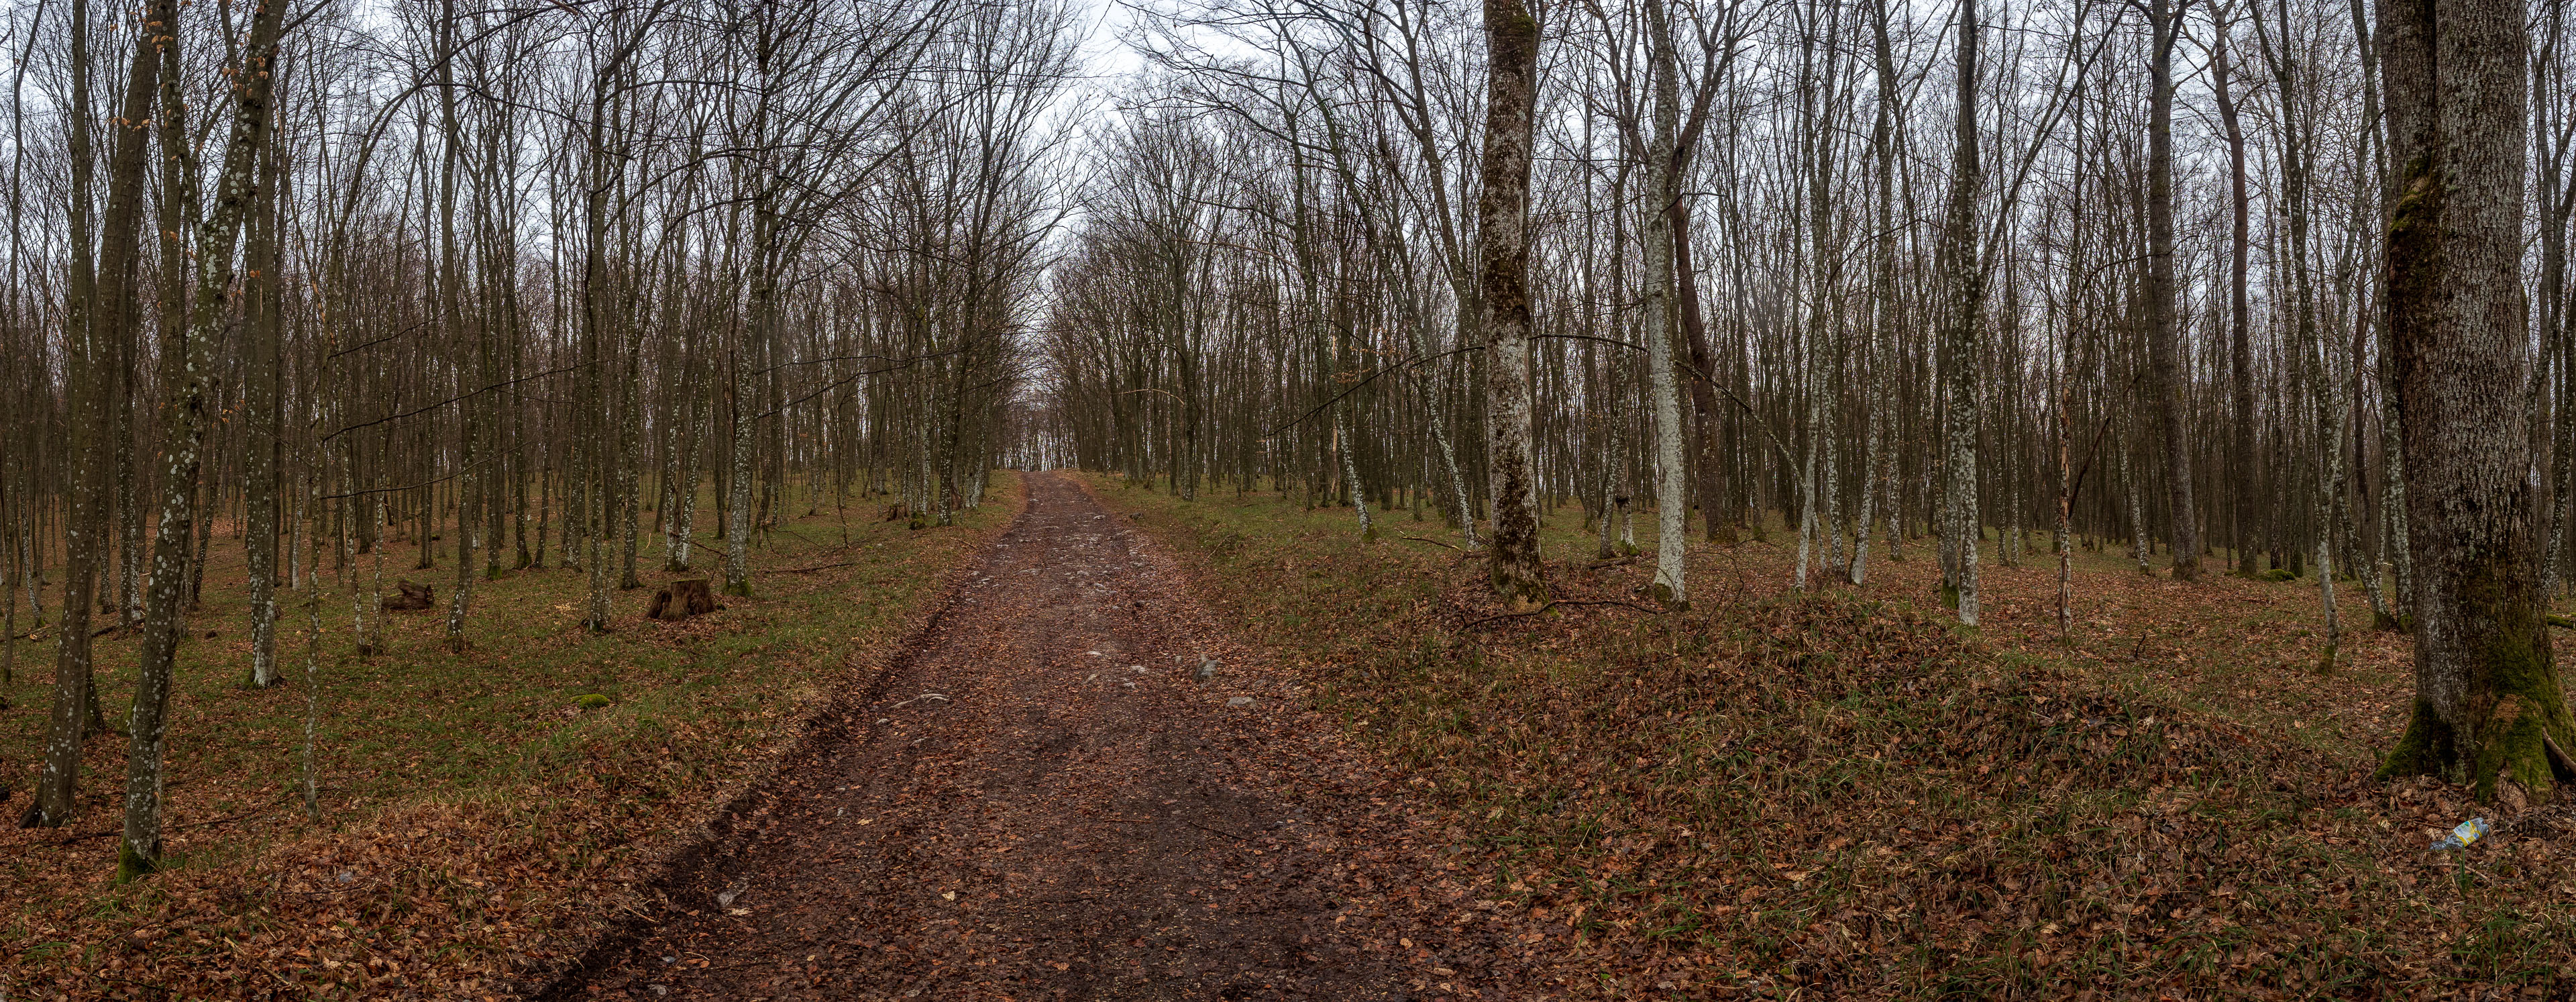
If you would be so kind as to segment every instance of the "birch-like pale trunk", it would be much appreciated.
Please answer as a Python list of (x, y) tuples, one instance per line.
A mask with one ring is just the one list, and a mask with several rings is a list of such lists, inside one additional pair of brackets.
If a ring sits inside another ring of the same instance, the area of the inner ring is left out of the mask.
[[(2073, 482), (2069, 421), (2071, 400), (2073, 337), (2070, 330), (2063, 360), (2058, 367), (2056, 401), (2056, 468), (2057, 486), (2055, 531), (2053, 538), (2057, 558), (2056, 579), (2056, 619), (2061, 640), (2071, 637), (2073, 613), (2072, 565), (2073, 553), (2071, 525)], [(2070, 274), (2070, 285), (2075, 283)]]
[(1645, 0), (1647, 40), (1652, 78), (1654, 126), (1646, 152), (1649, 192), (1642, 237), (1646, 273), (1641, 308), (1645, 346), (1648, 355), (1650, 407), (1655, 427), (1655, 475), (1658, 539), (1656, 567), (1651, 586), (1653, 596), (1668, 609), (1688, 606), (1685, 563), (1688, 508), (1683, 426), (1673, 353), (1672, 290), (1675, 280), (1672, 204), (1681, 197), (1674, 159), (1675, 141), (1680, 127), (1677, 62), (1664, 0)]
[[(460, 286), (464, 277), (457, 244), (456, 193), (463, 135), (456, 111), (452, 75), (453, 58), (440, 58), (438, 72), (441, 116), (444, 133), (438, 196), (442, 225), (439, 240), (438, 302), (445, 328), (453, 336), (465, 323)], [(462, 653), (467, 646), (463, 630), (471, 601), (478, 528), (477, 503), (482, 501), (476, 469), (479, 433), (478, 404), (470, 401), (462, 408), (458, 462), (456, 574), (445, 625), (445, 645), (451, 653)], [(443, 4), (438, 30), (444, 42), (451, 42), (456, 23), (452, 0)], [(477, 342), (489, 335), (488, 326), (476, 325)]]
[[(2544, 566), (2541, 594), (2544, 601), (2557, 594), (2565, 580), (2562, 572), (2568, 556), (2571, 521), (2576, 521), (2576, 326), (2562, 321), (2555, 350), (2557, 358), (2558, 394), (2554, 419), (2553, 468), (2556, 472), (2548, 542), (2541, 556)], [(2382, 507), (2396, 503), (2390, 499)]]
[(687, 572), (690, 568), (690, 553), (693, 541), (698, 460), (707, 408), (702, 393), (692, 393), (688, 407), (690, 417), (678, 443), (679, 449), (678, 474), (675, 480), (676, 514), (667, 517), (670, 527), (667, 547), (666, 571)]
[(1367, 497), (1359, 475), (1350, 427), (1349, 408), (1357, 405), (1347, 403), (1336, 409), (1334, 429), (1335, 448), (1339, 456), (1340, 469), (1360, 527), (1363, 542), (1374, 543), (1379, 535), (1370, 514)]
[[(2336, 667), (2342, 630), (2335, 584), (2334, 536), (2338, 518), (2342, 513), (2344, 429), (2341, 414), (2330, 344), (2321, 337), (2298, 347), (2307, 362), (2309, 391), (2318, 449), (2318, 497), (2316, 507), (2315, 567), (2321, 599), (2323, 640), (2315, 669), (2322, 674)], [(2299, 306), (2302, 328), (2312, 328), (2310, 306), (2304, 300)], [(2306, 283), (2298, 283), (2303, 292)]]
[(2153, 540), (2145, 509), (2143, 481), (2134, 462), (2124, 452), (2120, 454), (2120, 470), (2127, 505), (2130, 534), (2130, 553), (2139, 574), (2152, 574), (2151, 556), (2153, 549)]
[(370, 549), (370, 573), (363, 584), (354, 567), (350, 568), (353, 634), (361, 639), (356, 651), (364, 657), (384, 652), (382, 625), (384, 614), (381, 598), (384, 581), (384, 558), (387, 523), (382, 492), (370, 492), (368, 496), (369, 512), (368, 528), (377, 541)]
[[(1842, 559), (1838, 507), (1835, 404), (1842, 344), (1837, 325), (1840, 251), (1833, 242), (1833, 143), (1829, 124), (1838, 76), (1839, 47), (1823, 46), (1821, 65), (1802, 69), (1802, 75), (1812, 72), (1800, 89), (1808, 187), (1807, 242), (1810, 268), (1805, 360), (1807, 449), (1803, 465), (1800, 552), (1794, 587), (1805, 591), (1810, 585), (1809, 552), (1814, 551), (1818, 573), (1849, 569)], [(1831, 37), (1839, 27), (1838, 10), (1820, 8), (1810, 13), (1817, 31)]]
[[(304, 666), (305, 719), (300, 761), (303, 801), (308, 820), (318, 823), (321, 819), (318, 796), (318, 781), (315, 752), (318, 737), (320, 652), (323, 632), (321, 607), (322, 589), (318, 585), (318, 546), (308, 546), (303, 566), (307, 579), (315, 582), (305, 593), (306, 635)], [(305, 498), (318, 494), (319, 475), (309, 475)], [(344, 508), (340, 531), (345, 542), (349, 522)], [(309, 502), (299, 501), (299, 509)], [(308, 471), (312, 468), (308, 455)]]
[[(733, 412), (727, 515), (724, 590), (727, 595), (747, 596), (752, 592), (747, 567), (747, 543), (750, 532), (755, 395), (757, 391), (751, 361), (745, 348), (738, 345), (732, 357), (733, 375), (728, 402)], [(764, 325), (764, 316), (774, 301), (773, 283), (755, 277), (752, 282), (751, 327), (755, 330)], [(756, 212), (755, 246), (766, 240), (766, 216)], [(923, 463), (927, 462), (927, 450), (923, 450)]]

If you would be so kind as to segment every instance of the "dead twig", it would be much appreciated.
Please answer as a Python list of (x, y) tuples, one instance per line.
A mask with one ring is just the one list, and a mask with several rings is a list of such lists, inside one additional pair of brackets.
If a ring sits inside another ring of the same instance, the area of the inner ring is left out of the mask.
[(1396, 537), (1400, 539), (1428, 543), (1453, 549), (1460, 549), (1456, 545), (1444, 541), (1422, 537), (1408, 535)]
[(166, 997), (172, 993), (169, 989), (147, 983), (134, 981), (101, 974), (97, 976), (105, 980), (138, 987), (150, 989)]
[(1183, 823), (1200, 830), (1229, 837), (1241, 841), (1250, 841), (1247, 837), (1231, 832), (1185, 820)]
[[(254, 817), (269, 808), (264, 806), (254, 810), (224, 818), (174, 825), (165, 825), (163, 831), (175, 831), (226, 824)], [(59, 846), (90, 839), (123, 835), (123, 830), (119, 828), (96, 831), (66, 836), (52, 843)]]

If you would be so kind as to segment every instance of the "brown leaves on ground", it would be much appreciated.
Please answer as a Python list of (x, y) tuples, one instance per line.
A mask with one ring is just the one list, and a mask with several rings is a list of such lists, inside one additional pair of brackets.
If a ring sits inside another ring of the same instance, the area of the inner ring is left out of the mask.
[(946, 612), (872, 684), (847, 691), (828, 716), (838, 723), (790, 758), (777, 776), (717, 821), (704, 851), (651, 886), (644, 909), (547, 997), (570, 999), (1130, 998), (1405, 999), (1448, 996), (1490, 955), (1437, 921), (1456, 886), (1442, 860), (1453, 839), (1398, 808), (1410, 800), (1372, 757), (1341, 742), (1335, 721), (1298, 706), (1297, 678), (1248, 648), (1192, 597), (1166, 549), (1106, 513), (1066, 477), (1032, 476), (1030, 510), (979, 559)]
[[(125, 887), (111, 886), (125, 743), (119, 734), (92, 738), (73, 828), (0, 832), (0, 993), (12, 998), (506, 999), (551, 977), (637, 901), (634, 891), (726, 793), (757, 785), (832, 690), (889, 654), (953, 573), (1018, 507), (1017, 481), (997, 478), (987, 504), (962, 530), (914, 532), (870, 521), (839, 527), (829, 512), (783, 527), (754, 553), (758, 597), (730, 600), (726, 611), (666, 625), (640, 619), (644, 592), (619, 592), (616, 628), (595, 638), (577, 626), (584, 578), (575, 572), (521, 572), (499, 582), (479, 582), (468, 655), (443, 652), (443, 617), (390, 617), (390, 653), (363, 661), (325, 651), (320, 779), (326, 825), (305, 823), (295, 765), (302, 732), (301, 606), (287, 608), (279, 644), (290, 685), (260, 692), (238, 688), (248, 659), (237, 550), (209, 569), (201, 626), (218, 634), (183, 648), (168, 776), (171, 870)], [(44, 679), (21, 676), (17, 702), (40, 708), (0, 718), (0, 750), (19, 763), (41, 738)], [(118, 667), (131, 642), (104, 641), (99, 669), (112, 721), (126, 698)], [(346, 591), (325, 606), (328, 644), (346, 644)], [(849, 559), (833, 571), (788, 575), (758, 571)], [(584, 708), (575, 695), (610, 694), (609, 706)]]
[[(1489, 995), (2119, 997), (2439, 996), (2560, 987), (2576, 976), (2576, 870), (2562, 837), (2576, 829), (2555, 807), (2531, 810), (2512, 831), (2453, 854), (2428, 851), (2437, 831), (2488, 810), (2434, 781), (2372, 782), (2375, 748), (2395, 739), (2404, 689), (2402, 635), (2347, 630), (2343, 671), (2313, 675), (2314, 584), (2214, 580), (2186, 587), (2093, 562), (2077, 572), (2078, 630), (2066, 644), (2056, 637), (2054, 567), (1987, 568), (1985, 629), (1963, 631), (1932, 606), (1928, 547), (1917, 543), (1904, 563), (1874, 553), (1870, 587), (1792, 595), (1785, 547), (1693, 548), (1694, 612), (1665, 616), (1602, 603), (1498, 619), (1477, 562), (1423, 546), (1360, 545), (1344, 511), (1305, 512), (1269, 499), (1178, 502), (1140, 490), (1106, 488), (1106, 496), (1201, 555), (1201, 583), (1314, 684), (1317, 706), (1337, 713), (1438, 805), (1461, 850), (1447, 906), (1456, 929), (1474, 929), (1530, 972), (1475, 987)], [(1569, 561), (1550, 566), (1560, 599), (1626, 602), (1651, 568)], [(1569, 534), (1549, 539), (1553, 553), (1590, 551)]]

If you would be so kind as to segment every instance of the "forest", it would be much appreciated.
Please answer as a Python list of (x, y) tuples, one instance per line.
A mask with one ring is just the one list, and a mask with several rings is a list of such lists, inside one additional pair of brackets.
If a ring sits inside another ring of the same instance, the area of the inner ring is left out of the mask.
[(1480, 0), (12, 0), (0, 29), (12, 90), (0, 335), (0, 796), (15, 822), (0, 877), (0, 997), (1362, 998), (2466, 995), (2576, 986), (2576, 859), (2560, 859), (2576, 729), (2558, 671), (2576, 597), (2576, 30), (2564, 0)]

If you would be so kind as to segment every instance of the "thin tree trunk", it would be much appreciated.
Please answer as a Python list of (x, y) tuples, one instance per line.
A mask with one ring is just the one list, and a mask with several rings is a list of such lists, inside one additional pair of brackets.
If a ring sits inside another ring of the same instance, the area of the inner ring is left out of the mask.
[(113, 133), (107, 203), (95, 272), (86, 253), (87, 206), (90, 194), (88, 11), (87, 0), (74, 0), (70, 21), (74, 95), (70, 131), (74, 196), (71, 212), (78, 240), (73, 254), (65, 361), (67, 398), (67, 460), (71, 490), (64, 523), (66, 550), (56, 651), (55, 688), (44, 759), (33, 801), (21, 819), (21, 827), (59, 827), (70, 820), (86, 728), (98, 711), (92, 677), (91, 617), (98, 604), (99, 572), (110, 551), (105, 545), (112, 505), (107, 497), (111, 444), (101, 441), (102, 433), (112, 434), (113, 339), (125, 336), (126, 280), (134, 253), (136, 212), (141, 193), (147, 132), (158, 66), (149, 36), (138, 36), (122, 106)]
[(1688, 508), (1683, 429), (1673, 353), (1672, 303), (1669, 293), (1675, 281), (1673, 207), (1681, 197), (1673, 158), (1679, 123), (1678, 70), (1664, 0), (1644, 0), (1655, 122), (1647, 153), (1648, 201), (1644, 215), (1645, 290), (1641, 306), (1649, 370), (1650, 411), (1654, 419), (1656, 451), (1655, 473), (1658, 522), (1657, 561), (1651, 586), (1654, 597), (1669, 609), (1688, 607), (1684, 559)]
[[(243, 225), (257, 198), (257, 169), (272, 119), (271, 91), (278, 68), (274, 65), (286, 4), (273, 2), (256, 10), (230, 84), (236, 104), (210, 216), (199, 225), (194, 253), (199, 271), (190, 320), (184, 333), (175, 332), (163, 358), (165, 434), (161, 485), (163, 500), (152, 556), (153, 567), (137, 669), (118, 880), (129, 880), (159, 868), (161, 858), (162, 759), (166, 744), (166, 712), (180, 630), (183, 578), (194, 521), (192, 504), (202, 462), (214, 386), (212, 349), (232, 303), (236, 252)], [(165, 105), (166, 156), (183, 156), (184, 124), (170, 117)], [(176, 24), (176, 12), (171, 0), (158, 0), (161, 23)], [(174, 96), (181, 81), (167, 73), (163, 84)], [(168, 38), (172, 61), (176, 63), (175, 38)]]

